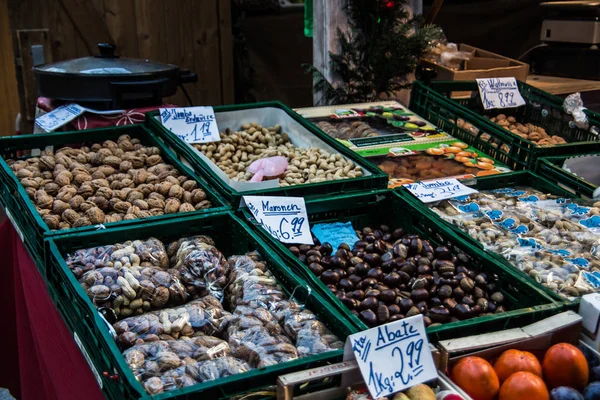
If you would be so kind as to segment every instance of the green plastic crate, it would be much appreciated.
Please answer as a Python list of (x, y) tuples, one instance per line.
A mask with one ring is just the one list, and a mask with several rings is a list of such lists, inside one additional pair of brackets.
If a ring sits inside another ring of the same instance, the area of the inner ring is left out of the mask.
[[(220, 113), (233, 112), (242, 112), (246, 110), (261, 109), (267, 109), (277, 112), (283, 111), (289, 120), (297, 122), (302, 127), (317, 137), (343, 156), (370, 173), (371, 175), (356, 178), (275, 188), (269, 189), (240, 192), (232, 188), (219, 178), (198, 155), (197, 151), (161, 125), (158, 112), (147, 113), (146, 123), (156, 132), (161, 132), (160, 136), (165, 138), (168, 145), (175, 149), (181, 154), (186, 154), (194, 161), (193, 166), (206, 176), (211, 184), (219, 189), (226, 199), (230, 201), (233, 208), (237, 208), (243, 195), (300, 196), (307, 198), (315, 198), (333, 194), (357, 192), (367, 190), (387, 188), (388, 176), (375, 165), (361, 157), (321, 131), (312, 124), (286, 106), (279, 102), (265, 102), (263, 103), (223, 106), (214, 107), (215, 114), (218, 122)], [(252, 120), (239, 120), (239, 126), (231, 126), (230, 129), (239, 129), (241, 124), (253, 122)], [(220, 130), (224, 130), (228, 126), (221, 126)], [(281, 124), (285, 132), (286, 126)]]
[[(74, 276), (68, 268), (63, 256), (74, 250), (116, 243), (134, 239), (158, 238), (165, 242), (196, 234), (210, 235), (215, 241), (217, 248), (227, 256), (258, 250), (286, 292), (312, 311), (342, 340), (358, 330), (351, 323), (314, 290), (308, 288), (307, 282), (292, 272), (268, 245), (261, 239), (240, 219), (228, 211), (212, 214), (161, 221), (151, 224), (117, 228), (110, 231), (85, 232), (78, 235), (58, 236), (48, 239), (51, 256), (48, 267), (48, 280), (64, 319), (81, 340), (103, 382), (105, 395), (113, 399), (137, 399), (147, 396), (141, 385), (134, 377), (120, 353), (103, 320)], [(227, 398), (235, 394), (275, 384), (279, 375), (341, 361), (344, 350), (338, 350), (250, 371), (246, 373), (185, 388), (151, 397), (160, 399), (215, 398)], [(103, 373), (120, 377), (118, 382)]]
[[(443, 244), (455, 249), (459, 249), (471, 256), (473, 260), (472, 267), (497, 274), (499, 278), (499, 285), (507, 300), (510, 312), (450, 323), (427, 329), (430, 342), (504, 329), (511, 324), (516, 322), (531, 323), (560, 311), (563, 307), (539, 288), (531, 284), (509, 269), (503, 267), (484, 252), (466, 242), (437, 220), (426, 215), (421, 215), (403, 198), (392, 192), (381, 191), (368, 194), (346, 195), (335, 196), (328, 199), (319, 199), (306, 202), (308, 217), (311, 224), (326, 222), (351, 222), (356, 229), (364, 227), (385, 224), (393, 228), (402, 227), (408, 233), (418, 234), (421, 238), (430, 239), (435, 246)], [(265, 240), (269, 240), (272, 245), (291, 268), (299, 273), (342, 312), (348, 316), (359, 330), (369, 329), (362, 321), (351, 313), (323, 283), (281, 243), (272, 238), (253, 218), (247, 209), (242, 209), (243, 215), (255, 228)]]
[[(502, 110), (483, 110), (476, 81), (432, 82), (427, 85), (420, 81), (414, 81), (412, 88), (409, 108), (419, 114), (455, 137), (486, 153), (515, 170), (534, 169), (536, 160), (540, 157), (600, 151), (600, 141), (594, 133), (576, 127), (571, 116), (562, 110), (562, 99), (518, 81), (519, 90), (527, 104), (521, 107)], [(541, 147), (506, 130), (483, 117), (484, 113), (490, 115), (502, 113), (515, 116), (520, 123), (531, 123), (544, 127), (549, 134), (559, 134), (570, 143), (560, 145)], [(454, 122), (461, 118), (478, 129), (477, 135), (458, 127)], [(596, 127), (600, 132), (600, 115), (586, 110), (591, 127)], [(451, 99), (452, 92), (470, 92), (469, 98)], [(491, 137), (488, 141), (481, 137), (485, 133)]]
[[(540, 284), (528, 275), (520, 271), (512, 265), (503, 257), (499, 254), (485, 251), (483, 245), (477, 240), (469, 235), (458, 227), (443, 219), (426, 205), (416, 198), (406, 189), (402, 187), (395, 192), (404, 199), (421, 214), (437, 221), (444, 229), (451, 230), (453, 235), (468, 243), (487, 254), (508, 269), (513, 271), (523, 278), (550, 296), (556, 301), (563, 302), (568, 306), (572, 306), (579, 303), (579, 300), (572, 302), (567, 301), (562, 297), (556, 293)], [(567, 198), (578, 198), (574, 193), (557, 185), (551, 181), (535, 173), (528, 171), (520, 171), (512, 173), (479, 178), (475, 181), (467, 182), (468, 186), (481, 191), (497, 189), (508, 187), (523, 186), (527, 186), (548, 193)]]
[(563, 169), (562, 165), (568, 158), (580, 156), (590, 155), (592, 154), (574, 154), (576, 155), (564, 156), (560, 156), (544, 157), (537, 160), (536, 171), (539, 175), (552, 182), (556, 185), (572, 193), (576, 196), (592, 200), (594, 191), (599, 187)]
[[(182, 173), (197, 181), (199, 185), (206, 193), (214, 208), (190, 212), (189, 215), (198, 215), (228, 208), (223, 198), (214, 190), (196, 173), (184, 165), (180, 158), (185, 159), (185, 155), (176, 155), (153, 133), (142, 125), (128, 125), (128, 126), (97, 129), (93, 130), (17, 136), (0, 138), (0, 202), (10, 216), (12, 221), (37, 265), (43, 277), (45, 277), (45, 238), (57, 235), (74, 234), (98, 229), (97, 225), (65, 230), (51, 230), (42, 219), (25, 190), (5, 160), (11, 158), (20, 158), (20, 152), (24, 150), (37, 149), (43, 149), (47, 146), (65, 146), (86, 143), (100, 143), (106, 140), (115, 140), (121, 135), (126, 134), (134, 138), (139, 138), (143, 144), (156, 146), (160, 148), (163, 159), (175, 167)], [(122, 221), (105, 225), (106, 229), (110, 230), (114, 228), (133, 226), (140, 223), (145, 224), (154, 221), (169, 220), (182, 214), (169, 214), (141, 219)]]

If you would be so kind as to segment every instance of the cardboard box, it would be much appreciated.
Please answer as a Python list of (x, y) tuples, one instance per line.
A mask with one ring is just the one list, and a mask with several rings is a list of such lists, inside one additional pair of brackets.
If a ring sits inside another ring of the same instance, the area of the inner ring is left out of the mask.
[(600, 351), (600, 294), (589, 294), (582, 297), (580, 304), (579, 313), (583, 319), (583, 326), (582, 333), (583, 341), (591, 346), (595, 351)]
[(458, 47), (459, 51), (471, 52), (472, 56), (470, 60), (465, 62), (465, 69), (456, 71), (435, 63), (425, 59), (421, 59), (421, 64), (425, 67), (434, 69), (437, 73), (435, 80), (457, 81), (460, 80), (474, 80), (480, 78), (514, 77), (518, 80), (525, 82), (529, 72), (529, 65), (525, 63), (499, 55), (494, 53), (461, 43)]

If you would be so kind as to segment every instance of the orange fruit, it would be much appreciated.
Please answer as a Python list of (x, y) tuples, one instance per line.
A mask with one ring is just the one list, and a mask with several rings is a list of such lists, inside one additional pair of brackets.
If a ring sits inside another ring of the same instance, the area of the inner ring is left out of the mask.
[(502, 385), (499, 392), (498, 400), (549, 400), (550, 398), (548, 390), (543, 380), (538, 375), (525, 371), (521, 371), (510, 375)]
[(501, 383), (505, 381), (508, 377), (514, 373), (522, 371), (530, 372), (542, 378), (542, 367), (536, 356), (529, 352), (511, 349), (504, 352), (497, 360), (494, 364), (494, 368)]
[(490, 363), (482, 358), (474, 356), (470, 356), (462, 359), (456, 363), (452, 369), (451, 374), (451, 379), (474, 400), (491, 400), (495, 399), (500, 387), (498, 376)]
[(432, 155), (440, 155), (444, 154), (444, 150), (439, 148), (429, 148), (425, 150), (426, 153)]
[(543, 375), (550, 389), (560, 386), (567, 386), (582, 391), (588, 382), (589, 374), (589, 367), (584, 355), (578, 348), (568, 343), (558, 343), (547, 350), (542, 363)]
[(494, 168), (493, 164), (488, 163), (479, 161), (481, 162), (479, 162), (477, 163), (477, 167), (481, 169), (487, 170), (492, 169)]
[(462, 151), (456, 154), (458, 156), (467, 157), (471, 157), (473, 153), (465, 151)]
[(451, 144), (453, 145), (451, 146), (457, 147), (462, 149), (466, 149), (468, 146), (468, 145), (462, 142), (455, 142)]
[(443, 149), (445, 153), (459, 153), (463, 150), (461, 148), (453, 146), (448, 147)]

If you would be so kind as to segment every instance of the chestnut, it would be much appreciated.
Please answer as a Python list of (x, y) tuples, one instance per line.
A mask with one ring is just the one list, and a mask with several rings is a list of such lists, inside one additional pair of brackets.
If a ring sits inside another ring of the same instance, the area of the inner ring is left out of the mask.
[(393, 314), (395, 315), (390, 315), (390, 319), (389, 317), (388, 322), (391, 322), (403, 319), (405, 316), (401, 314)]
[(379, 254), (375, 253), (369, 253), (364, 256), (364, 261), (372, 267), (378, 266), (381, 262), (381, 258)]
[(469, 318), (472, 316), (472, 312), (471, 307), (465, 304), (458, 304), (455, 308), (454, 306), (453, 312), (456, 316), (458, 318), (462, 320), (465, 319)]
[(378, 304), (378, 300), (374, 297), (367, 297), (359, 304), (358, 308), (361, 310), (369, 309), (373, 309), (377, 308)]
[(404, 236), (404, 230), (401, 228), (397, 228), (392, 231), (392, 236), (396, 241)]
[(445, 323), (450, 321), (451, 315), (449, 310), (442, 306), (434, 306), (436, 307), (432, 307), (429, 311), (429, 316), (432, 322), (434, 322)]
[(309, 270), (313, 273), (318, 276), (320, 276), (324, 270), (324, 268), (318, 263), (312, 263), (308, 265)]
[(448, 298), (443, 300), (443, 305), (447, 308), (451, 310), (455, 308), (456, 307), (458, 303), (452, 298)]
[(455, 300), (460, 301), (465, 296), (465, 292), (459, 287), (457, 287), (453, 289), (453, 293), (452, 295)]
[(307, 258), (305, 254), (300, 254), (298, 257), (298, 259), (301, 263), (306, 264), (307, 264), (306, 261)]
[(388, 308), (390, 315), (400, 314), (401, 312), (400, 308), (399, 306), (395, 304), (390, 304), (392, 305), (388, 305)]
[(408, 255), (408, 248), (403, 244), (399, 243), (394, 245), (393, 249), (393, 253), (396, 258), (406, 259)]
[(377, 309), (376, 313), (378, 322), (382, 324), (387, 322), (389, 320), (390, 316), (389, 310), (387, 306), (383, 305), (382, 305), (377, 308)]
[(357, 300), (349, 297), (344, 297), (340, 298), (340, 300), (345, 306), (352, 310), (356, 308), (358, 305), (359, 304)]
[(368, 309), (364, 310), (359, 313), (359, 318), (367, 325), (371, 327), (375, 326), (377, 323), (377, 316), (372, 310)]
[(351, 297), (360, 301), (362, 301), (365, 297), (365, 292), (362, 290), (354, 290), (350, 295)]
[(379, 290), (373, 289), (368, 289), (367, 291), (366, 289), (365, 296), (368, 297), (372, 297), (379, 298), (379, 297), (381, 293)]
[(350, 280), (346, 279), (340, 279), (338, 286), (342, 289), (347, 290), (345, 291), (351, 290), (355, 287), (354, 286)]
[(483, 273), (481, 273), (477, 275), (474, 280), (476, 285), (484, 289), (488, 281), (487, 274)]
[(379, 268), (371, 268), (367, 273), (367, 277), (372, 278), (378, 280), (378, 281), (382, 279), (383, 275), (383, 273), (381, 269)]
[(420, 314), (419, 309), (416, 307), (414, 306), (410, 308), (406, 314), (406, 317), (409, 317), (414, 316)]
[(471, 278), (467, 277), (466, 277), (460, 280), (460, 286), (464, 291), (466, 293), (470, 293), (473, 289), (475, 286), (474, 282)]
[(320, 252), (322, 256), (330, 256), (333, 250), (331, 244), (327, 242), (325, 242), (320, 246), (319, 251)]
[(411, 293), (411, 299), (416, 302), (427, 300), (429, 298), (429, 294), (427, 290), (422, 288), (418, 288), (420, 289), (414, 289)]
[(390, 289), (385, 290), (381, 291), (380, 299), (386, 303), (386, 304), (390, 304), (394, 303), (396, 299), (396, 295), (394, 291)]
[(448, 285), (442, 285), (438, 290), (438, 296), (443, 299), (446, 298), (451, 297), (453, 293), (453, 288)]
[(442, 300), (438, 297), (432, 297), (430, 300), (430, 304), (432, 307), (437, 306), (439, 306), (443, 304)]
[(363, 259), (359, 257), (355, 256), (352, 256), (349, 260), (350, 265), (355, 266), (360, 263), (363, 263)]
[(366, 275), (370, 268), (366, 263), (359, 263), (355, 265), (356, 273), (356, 274), (360, 276), (364, 276)]
[(338, 250), (345, 250), (349, 252), (351, 250), (349, 244), (345, 243), (343, 243), (338, 246)]
[(299, 246), (299, 249), (300, 253), (305, 254), (310, 250), (312, 249), (312, 246), (307, 244), (303, 244)]
[(362, 280), (362, 278), (360, 276), (356, 275), (350, 275), (347, 278), (354, 286), (358, 285)]
[(430, 265), (419, 265), (417, 271), (419, 275), (429, 275), (432, 273), (432, 269)]
[(312, 249), (306, 253), (307, 257), (313, 256), (317, 256), (317, 257), (321, 258), (322, 255), (318, 250)]
[(409, 298), (401, 298), (398, 305), (403, 313), (406, 313), (414, 306), (414, 302)]
[(291, 246), (288, 248), (293, 255), (297, 257), (300, 255), (300, 251), (298, 247), (296, 246)]
[(340, 275), (337, 272), (330, 270), (326, 271), (324, 271), (320, 276), (320, 280), (324, 283), (329, 285), (330, 284), (334, 285), (338, 283), (340, 279)]
[(475, 287), (473, 290), (473, 296), (475, 299), (484, 298), (486, 297), (486, 292), (485, 294), (484, 290), (479, 287)]
[(453, 256), (451, 252), (447, 247), (443, 246), (440, 246), (435, 248), (434, 252), (433, 252), (436, 259), (441, 260), (452, 260)]
[(504, 295), (500, 292), (494, 292), (490, 297), (490, 299), (496, 303), (498, 305), (502, 304), (504, 301)]
[(488, 306), (489, 302), (486, 298), (478, 298), (476, 304), (481, 308), (482, 312), (486, 312), (488, 310)]
[(461, 299), (460, 303), (467, 305), (471, 307), (475, 305), (475, 301), (470, 295), (466, 295)]
[(377, 283), (377, 281), (375, 279), (371, 278), (364, 278), (357, 286), (357, 288), (365, 290), (376, 285)]

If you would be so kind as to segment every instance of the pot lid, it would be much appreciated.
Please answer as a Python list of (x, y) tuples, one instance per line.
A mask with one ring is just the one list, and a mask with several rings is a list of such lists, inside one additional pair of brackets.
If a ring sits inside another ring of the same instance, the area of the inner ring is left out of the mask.
[(151, 74), (171, 71), (179, 68), (174, 65), (161, 63), (147, 60), (130, 58), (123, 58), (115, 55), (115, 46), (107, 43), (102, 43), (98, 45), (99, 51), (99, 55), (41, 65), (35, 68), (36, 72), (43, 73), (70, 74), (99, 75), (121, 75), (144, 74)]

